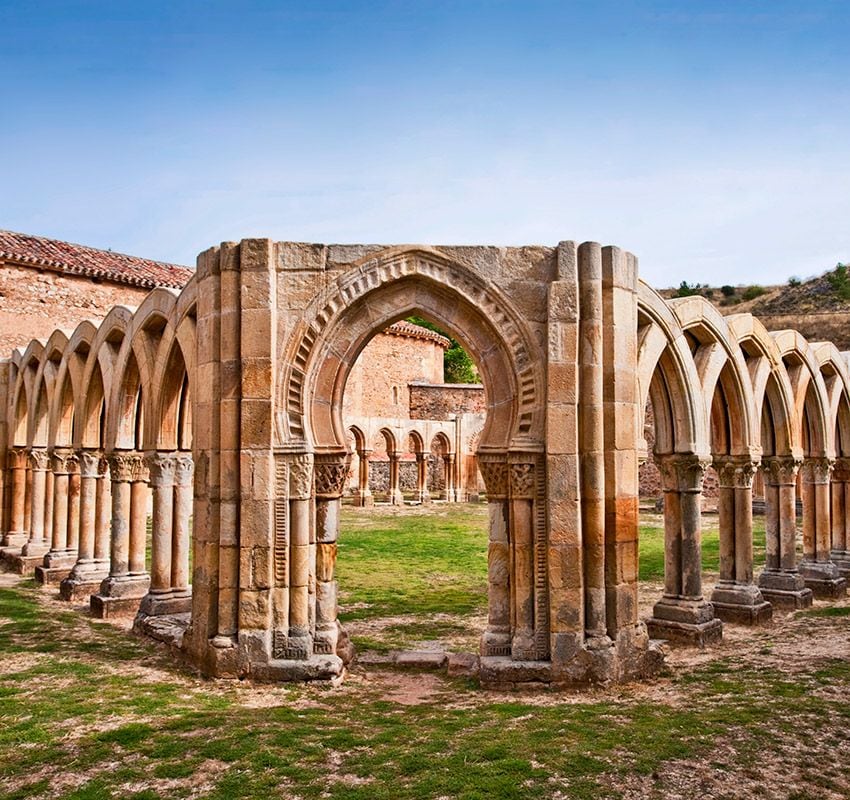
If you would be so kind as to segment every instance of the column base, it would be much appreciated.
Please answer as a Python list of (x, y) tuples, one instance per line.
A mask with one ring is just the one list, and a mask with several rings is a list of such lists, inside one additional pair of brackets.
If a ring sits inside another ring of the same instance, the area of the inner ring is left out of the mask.
[(192, 599), (191, 592), (177, 594), (173, 592), (161, 593), (148, 592), (142, 599), (139, 605), (138, 616), (159, 616), (191, 613), (191, 607)]
[(43, 564), (43, 555), (10, 555), (8, 559), (4, 559), (12, 571), (24, 577), (31, 577), (34, 575), (36, 568)]
[(4, 538), (3, 548), (17, 548), (19, 551), (28, 542), (28, 535), (24, 532), (7, 532)]
[(770, 603), (766, 601), (756, 585), (752, 584), (739, 584), (731, 583), (720, 583), (714, 590), (711, 597), (711, 603), (714, 608), (715, 617), (725, 622), (747, 625), (758, 625), (770, 622), (772, 618), (772, 608)]
[(723, 624), (720, 619), (715, 618), (712, 604), (704, 600), (695, 601), (676, 598), (662, 598), (653, 608), (653, 617), (645, 622), (650, 638), (663, 640), (691, 646), (704, 647), (721, 641)]
[(43, 566), (47, 569), (67, 569), (69, 573), (77, 561), (77, 551), (62, 550), (58, 551), (50, 550), (45, 555), (43, 561)]
[(61, 581), (59, 589), (61, 599), (69, 602), (84, 601), (88, 600), (90, 596), (98, 591), (101, 584), (106, 575), (102, 573), (89, 576), (80, 576), (74, 577), (73, 572), (68, 577)]
[(509, 632), (499, 631), (485, 631), (480, 640), (480, 655), (485, 658), (498, 657), (510, 657), (511, 653), (511, 638)]
[(833, 551), (831, 554), (831, 560), (835, 565), (840, 577), (850, 579), (850, 552), (844, 551)]
[(148, 593), (150, 578), (147, 574), (138, 576), (109, 576), (101, 584), (99, 593), (90, 596), (90, 605), (92, 616), (103, 619), (134, 614), (138, 611), (141, 600)]
[(805, 562), (800, 563), (800, 573), (806, 587), (812, 590), (815, 598), (822, 599), (834, 599), (846, 596), (847, 579), (841, 577), (835, 564), (831, 562)]
[(73, 566), (57, 566), (47, 567), (42, 565), (35, 568), (34, 576), (36, 581), (45, 586), (59, 585), (63, 581), (68, 578)]
[(28, 541), (23, 546), (21, 552), (21, 556), (28, 558), (39, 558), (39, 563), (43, 563), (44, 558), (50, 550), (50, 546), (46, 542), (42, 543), (35, 543)]
[(374, 505), (374, 497), (370, 494), (368, 495), (356, 495), (354, 499), (354, 505), (358, 507), (366, 507)]

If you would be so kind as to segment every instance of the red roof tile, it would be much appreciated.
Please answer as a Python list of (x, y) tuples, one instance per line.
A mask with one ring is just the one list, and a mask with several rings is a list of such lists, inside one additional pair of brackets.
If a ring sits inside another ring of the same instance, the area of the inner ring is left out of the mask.
[(152, 289), (159, 286), (177, 288), (182, 288), (192, 276), (193, 270), (179, 265), (164, 263), (119, 253), (31, 235), (0, 230), (0, 259), (24, 265), (28, 265)]

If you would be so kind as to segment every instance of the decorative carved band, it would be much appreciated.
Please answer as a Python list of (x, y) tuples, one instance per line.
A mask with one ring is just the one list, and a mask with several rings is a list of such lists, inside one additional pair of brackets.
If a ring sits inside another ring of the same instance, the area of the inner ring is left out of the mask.
[(510, 494), (512, 499), (534, 499), (535, 495), (536, 482), (535, 467), (535, 463), (511, 463), (509, 472), (510, 486)]
[(771, 456), (762, 458), (761, 466), (768, 484), (773, 486), (790, 485), (795, 485), (798, 471), (802, 463), (801, 459), (790, 456)]
[(313, 486), (313, 456), (310, 452), (288, 457), (289, 473), (289, 499), (310, 499)]
[(339, 454), (324, 454), (315, 456), (315, 492), (317, 498), (334, 499), (341, 497), (344, 492), (345, 482), (349, 472), (350, 456), (347, 452)]
[(713, 461), (713, 465), (718, 475), (720, 488), (745, 489), (752, 488), (754, 475), (758, 467), (758, 462), (753, 461), (749, 456), (716, 456)]
[(110, 453), (106, 457), (108, 462), (112, 480), (120, 483), (140, 480), (140, 475), (144, 474), (147, 479), (147, 470), (144, 463), (144, 458), (140, 453), (133, 451), (115, 451)]
[(675, 453), (668, 455), (656, 456), (656, 461), (662, 476), (663, 490), (667, 492), (680, 492), (697, 493), (702, 491), (703, 480), (705, 471), (711, 462), (708, 458), (692, 454), (685, 454)]
[(25, 469), (28, 464), (29, 451), (25, 448), (12, 448), (8, 450), (7, 459), (7, 464), (10, 469)]
[(191, 485), (193, 481), (194, 469), (194, 462), (192, 456), (187, 453), (179, 453), (176, 458), (175, 463), (175, 485), (183, 487)]
[(29, 465), (32, 470), (41, 471), (46, 471), (50, 466), (50, 457), (46, 450), (40, 449), (32, 449), (29, 453)]
[(174, 454), (170, 453), (153, 453), (146, 456), (146, 463), (149, 470), (150, 484), (153, 487), (172, 487), (175, 482), (176, 458)]
[[(278, 454), (275, 458), (275, 488), (273, 553), (275, 586), (286, 586), (288, 579), (288, 549), (289, 538), (288, 534), (289, 502), (289, 466), (284, 456)], [(274, 632), (276, 638), (279, 632)]]

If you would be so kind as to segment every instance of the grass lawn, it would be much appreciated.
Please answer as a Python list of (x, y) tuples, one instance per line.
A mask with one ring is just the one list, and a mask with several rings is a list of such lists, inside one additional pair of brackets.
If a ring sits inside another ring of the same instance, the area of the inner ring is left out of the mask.
[[(722, 798), (767, 797), (826, 800), (850, 796), (848, 736), (850, 676), (849, 606), (843, 602), (784, 618), (771, 628), (755, 631), (730, 630), (728, 641), (709, 652), (673, 651), (668, 674), (648, 683), (573, 694), (498, 694), (434, 674), (355, 666), (343, 686), (265, 686), (235, 681), (205, 681), (178, 669), (163, 648), (69, 609), (33, 584), (0, 578), (0, 798), (130, 798), (331, 798), (393, 800), (408, 798)], [(425, 525), (419, 514), (345, 510), (338, 573), (349, 627), (389, 620), (387, 636), (407, 641), (451, 635), (450, 626), (480, 617), (485, 606), (486, 519), (480, 507), (441, 508)], [(647, 533), (641, 548), (650, 547), (649, 563), (657, 534)]]

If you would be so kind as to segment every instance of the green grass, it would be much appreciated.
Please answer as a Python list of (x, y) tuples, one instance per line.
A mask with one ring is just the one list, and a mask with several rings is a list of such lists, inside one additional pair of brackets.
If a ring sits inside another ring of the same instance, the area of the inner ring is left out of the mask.
[[(830, 742), (841, 742), (849, 722), (850, 665), (840, 657), (816, 660), (791, 675), (734, 651), (698, 667), (678, 668), (670, 686), (683, 699), (670, 703), (620, 687), (576, 697), (490, 694), (461, 681), (438, 680), (418, 705), (403, 705), (393, 699), (392, 690), (405, 681), (416, 687), (421, 679), (390, 671), (348, 681), (339, 689), (306, 686), (252, 687), (249, 682), (207, 682), (180, 671), (164, 650), (112, 627), (43, 604), (31, 582), (0, 590), (0, 798), (258, 798), (277, 797), (403, 800), (418, 798), (610, 798), (623, 781), (643, 780), (662, 797), (664, 765), (717, 763), (730, 787), (776, 745), (778, 735), (792, 730), (796, 746), (782, 760), (797, 759), (798, 769), (829, 762)], [(486, 608), (486, 519), (483, 507), (456, 507), (424, 521), (420, 515), (345, 511), (340, 543), (339, 580), (352, 625), (399, 616), (371, 639), (374, 649), (387, 649), (394, 639), (434, 639), (463, 632), (462, 618)], [(651, 574), (657, 538), (651, 525), (642, 530), (641, 567)], [(798, 626), (844, 626), (847, 612), (826, 614), (819, 609)], [(818, 780), (848, 791), (843, 773), (819, 771)]]

